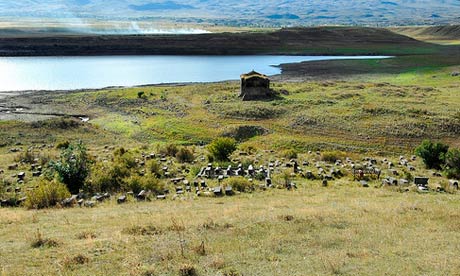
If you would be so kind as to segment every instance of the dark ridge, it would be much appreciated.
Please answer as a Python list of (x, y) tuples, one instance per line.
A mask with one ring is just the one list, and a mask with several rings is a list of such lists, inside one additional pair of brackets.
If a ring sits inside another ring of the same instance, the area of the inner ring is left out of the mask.
[(222, 33), (179, 35), (68, 35), (50, 34), (28, 37), (23, 34), (15, 37), (0, 37), (0, 56), (57, 56), (112, 55), (242, 55), (265, 54), (336, 55), (394, 55), (410, 53), (414, 47), (426, 47), (427, 44), (405, 36), (394, 33), (386, 29), (376, 28), (348, 27), (316, 27), (312, 28), (287, 28), (272, 32), (254, 33)]

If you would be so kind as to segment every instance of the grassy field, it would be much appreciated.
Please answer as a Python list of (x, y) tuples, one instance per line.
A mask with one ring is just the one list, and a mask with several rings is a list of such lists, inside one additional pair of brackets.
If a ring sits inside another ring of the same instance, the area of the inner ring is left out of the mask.
[[(159, 152), (164, 145), (173, 143), (193, 149), (196, 159), (193, 165), (178, 164), (173, 157), (166, 160), (174, 174), (193, 180), (196, 168), (207, 164), (205, 144), (224, 134), (236, 134), (242, 125), (264, 130), (264, 134), (248, 132), (249, 138), (239, 142), (239, 149), (232, 157), (233, 163), (267, 164), (276, 160), (287, 162), (286, 150), (296, 150), (303, 170), (318, 171), (317, 164), (327, 169), (340, 167), (345, 176), (331, 181), (323, 188), (321, 180), (308, 180), (298, 175), (289, 176), (299, 187), (293, 191), (277, 188), (216, 198), (198, 197), (191, 192), (180, 197), (169, 195), (165, 201), (137, 202), (132, 198), (127, 204), (117, 205), (115, 196), (93, 208), (50, 209), (37, 211), (15, 208), (0, 208), (0, 275), (458, 275), (460, 260), (458, 256), (460, 233), (458, 192), (448, 188), (447, 178), (424, 168), (421, 160), (409, 161), (416, 171), (408, 172), (407, 167), (398, 164), (400, 154), (409, 159), (424, 138), (441, 141), (453, 147), (460, 148), (460, 77), (451, 73), (460, 70), (455, 56), (407, 56), (385, 61), (354, 61), (334, 63), (342, 74), (318, 75), (309, 81), (298, 81), (294, 78), (273, 77), (272, 88), (280, 94), (272, 100), (245, 102), (238, 99), (239, 82), (230, 82), (103, 89), (97, 91), (43, 92), (9, 98), (3, 107), (15, 112), (1, 114), (0, 131), (0, 196), (11, 195), (16, 187), (21, 188), (20, 194), (34, 188), (29, 163), (20, 161), (28, 150), (43, 164), (58, 157), (58, 143), (83, 141), (93, 160), (100, 163), (111, 160), (115, 148), (125, 147), (138, 159), (142, 153)], [(414, 187), (382, 187), (381, 180), (369, 179), (369, 189), (352, 179), (350, 163), (342, 167), (321, 161), (316, 151), (323, 153), (333, 151), (342, 158), (350, 157), (359, 164), (366, 157), (376, 157), (383, 177), (394, 176), (384, 158), (394, 163), (400, 177), (429, 176), (431, 192), (421, 193)], [(273, 180), (281, 188), (285, 167), (276, 170)], [(26, 171), (25, 184), (15, 184), (19, 171)], [(347, 67), (352, 66), (362, 71), (346, 75)], [(88, 123), (79, 122), (78, 116), (90, 117)], [(170, 189), (175, 188), (167, 179), (163, 179)], [(18, 164), (18, 168), (8, 169), (9, 164)], [(443, 187), (446, 192), (436, 192), (436, 187)], [(218, 186), (214, 179), (209, 186)], [(256, 188), (262, 181), (254, 181)]]
[[(196, 199), (187, 197), (182, 200), (146, 203), (130, 203), (119, 207), (112, 201), (93, 209), (80, 209), (29, 211), (19, 209), (1, 210), (0, 217), (2, 248), (0, 252), (0, 271), (5, 275), (192, 275), (179, 273), (181, 269), (194, 268), (198, 275), (457, 275), (460, 265), (457, 255), (460, 225), (458, 195), (436, 194), (398, 193), (392, 190), (358, 188), (353, 185), (338, 183), (332, 187), (322, 189), (319, 182), (311, 182), (292, 192), (277, 190), (219, 199)], [(50, 244), (37, 248), (32, 247), (38, 233)]]

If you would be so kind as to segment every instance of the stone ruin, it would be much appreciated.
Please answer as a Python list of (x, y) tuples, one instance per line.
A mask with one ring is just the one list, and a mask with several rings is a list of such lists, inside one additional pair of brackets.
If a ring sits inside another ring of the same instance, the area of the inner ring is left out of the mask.
[(260, 100), (272, 98), (273, 94), (270, 88), (270, 81), (268, 77), (255, 71), (251, 71), (249, 73), (241, 75), (241, 87), (239, 96), (243, 101)]

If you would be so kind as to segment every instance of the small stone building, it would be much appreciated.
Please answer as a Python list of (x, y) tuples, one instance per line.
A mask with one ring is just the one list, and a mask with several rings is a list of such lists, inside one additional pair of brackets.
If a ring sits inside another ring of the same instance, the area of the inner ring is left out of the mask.
[(268, 77), (255, 71), (248, 72), (250, 73), (241, 75), (241, 88), (239, 97), (241, 97), (243, 101), (257, 100), (270, 98), (272, 95), (270, 88), (270, 81)]

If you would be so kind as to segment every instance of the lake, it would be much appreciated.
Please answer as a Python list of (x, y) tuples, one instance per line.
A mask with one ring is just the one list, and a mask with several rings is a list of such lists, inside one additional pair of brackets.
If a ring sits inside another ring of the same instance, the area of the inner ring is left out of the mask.
[(280, 69), (276, 65), (287, 63), (294, 63), (306, 61), (311, 61), (341, 59), (379, 59), (388, 57), (376, 56), (355, 56), (351, 57), (343, 56), (278, 56), (262, 55), (260, 56), (103, 56), (81, 57), (4, 57), (0, 58), (0, 91), (49, 90), (64, 90), (102, 88), (110, 86), (131, 86), (151, 84), (190, 82), (212, 82), (239, 79), (240, 74), (254, 70), (267, 75), (280, 74)]

